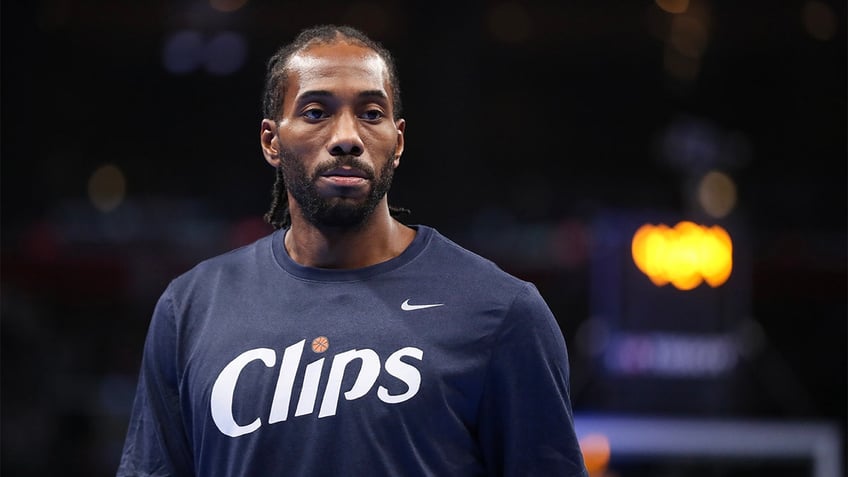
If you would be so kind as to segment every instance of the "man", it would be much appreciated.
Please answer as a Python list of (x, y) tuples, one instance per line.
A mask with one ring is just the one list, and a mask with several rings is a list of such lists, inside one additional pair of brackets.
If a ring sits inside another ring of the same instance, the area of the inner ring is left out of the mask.
[(533, 285), (506, 274), (493, 263), (459, 247), (428, 226), (406, 226), (393, 217), (386, 195), (404, 149), (405, 120), (400, 118), (400, 93), (394, 63), (388, 52), (360, 32), (347, 27), (321, 26), (306, 30), (269, 60), (260, 137), (264, 158), (278, 170), (272, 209), (266, 217), (278, 230), (255, 243), (204, 262), (171, 282), (157, 305), (146, 341), (138, 388), (118, 476), (586, 476), (573, 427), (566, 346), (556, 321)]

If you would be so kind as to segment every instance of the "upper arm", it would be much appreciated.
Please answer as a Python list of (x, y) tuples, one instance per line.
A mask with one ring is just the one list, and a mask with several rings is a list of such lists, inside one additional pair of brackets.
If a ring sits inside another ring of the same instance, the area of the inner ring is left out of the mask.
[(177, 337), (175, 317), (170, 295), (167, 290), (158, 301), (146, 337), (137, 387), (122, 455), (117, 476), (194, 476), (192, 456), (180, 404), (178, 380), (178, 366), (176, 356)]
[(569, 386), (569, 367), (566, 346), (562, 333), (550, 309), (534, 287), (528, 284), (516, 297), (504, 318), (490, 359), (480, 411), (479, 439), (487, 464), (493, 475), (516, 476), (551, 475), (574, 476), (584, 475), (585, 469), (574, 429)]

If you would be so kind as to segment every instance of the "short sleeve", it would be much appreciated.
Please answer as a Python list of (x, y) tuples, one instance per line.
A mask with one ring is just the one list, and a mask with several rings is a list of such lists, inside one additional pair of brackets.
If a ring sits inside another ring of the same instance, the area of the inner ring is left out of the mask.
[(157, 304), (147, 333), (137, 387), (122, 455), (116, 477), (141, 477), (194, 476), (191, 453), (180, 405), (176, 356), (177, 337), (175, 321), (170, 293), (166, 290)]
[(511, 477), (552, 476), (570, 477), (587, 476), (574, 428), (569, 386), (569, 367), (566, 345), (561, 331), (551, 311), (535, 287), (528, 283), (514, 300), (501, 325), (489, 365), (480, 409), (479, 440), (490, 475)]

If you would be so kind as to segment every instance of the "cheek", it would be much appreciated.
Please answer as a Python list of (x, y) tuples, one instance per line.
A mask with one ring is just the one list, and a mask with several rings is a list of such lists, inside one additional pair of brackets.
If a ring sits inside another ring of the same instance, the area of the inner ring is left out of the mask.
[(286, 134), (280, 135), (282, 146), (291, 151), (301, 155), (306, 154), (320, 148), (319, 134), (297, 134), (293, 132), (289, 132)]
[(306, 137), (299, 135), (288, 134), (286, 135), (280, 135), (280, 150), (285, 154), (291, 158), (295, 158), (300, 162), (302, 162), (307, 169), (322, 156), (323, 147), (320, 141), (317, 141), (314, 135), (311, 137)]
[(361, 136), (366, 149), (376, 156), (389, 156), (394, 157), (397, 149), (398, 141), (396, 131), (394, 128), (386, 130), (375, 131), (369, 134), (365, 134)]

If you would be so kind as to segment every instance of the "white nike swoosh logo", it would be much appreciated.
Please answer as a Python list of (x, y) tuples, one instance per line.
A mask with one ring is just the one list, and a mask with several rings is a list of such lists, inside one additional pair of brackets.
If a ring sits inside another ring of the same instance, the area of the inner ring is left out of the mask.
[(436, 307), (443, 306), (443, 303), (434, 304), (430, 304), (414, 305), (409, 303), (409, 298), (401, 304), (401, 309), (405, 311), (410, 311), (423, 309)]

